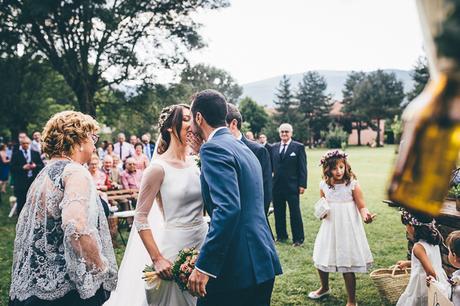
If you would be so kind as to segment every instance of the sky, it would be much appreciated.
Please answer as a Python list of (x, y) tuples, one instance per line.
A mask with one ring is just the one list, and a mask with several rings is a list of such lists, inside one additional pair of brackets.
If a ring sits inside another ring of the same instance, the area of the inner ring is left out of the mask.
[(422, 36), (414, 0), (230, 0), (231, 6), (217, 11), (202, 11), (197, 16), (197, 20), (204, 25), (200, 31), (208, 46), (201, 50), (192, 52), (189, 57), (191, 63), (204, 63), (226, 70), (241, 84), (260, 80), (284, 74), (300, 73), (310, 70), (358, 70), (369, 71), (381, 68), (410, 70), (419, 56), (424, 54)]

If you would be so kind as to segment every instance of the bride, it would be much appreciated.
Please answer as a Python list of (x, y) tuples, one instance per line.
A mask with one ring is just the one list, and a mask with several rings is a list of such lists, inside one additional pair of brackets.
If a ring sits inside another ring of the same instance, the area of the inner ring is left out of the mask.
[[(172, 279), (172, 264), (181, 249), (193, 247), (200, 248), (204, 241), (208, 228), (203, 218), (203, 203), (199, 175), (199, 169), (194, 159), (188, 156), (189, 147), (186, 141), (194, 138), (190, 136), (191, 113), (189, 107), (185, 105), (173, 105), (162, 110), (159, 122), (160, 134), (161, 139), (157, 143), (156, 151), (150, 165), (145, 171), (143, 175), (134, 221), (138, 234), (134, 229), (131, 233), (119, 271), (117, 289), (112, 294), (105, 306), (130, 305), (136, 306), (153, 305), (165, 305), (178, 306), (196, 305), (196, 299), (186, 291), (182, 291)], [(147, 302), (142, 274), (145, 265), (152, 263), (163, 281), (153, 297), (154, 301)]]

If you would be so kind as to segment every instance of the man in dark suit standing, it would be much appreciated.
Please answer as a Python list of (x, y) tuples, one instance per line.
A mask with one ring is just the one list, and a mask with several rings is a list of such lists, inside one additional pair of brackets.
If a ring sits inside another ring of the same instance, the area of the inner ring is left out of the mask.
[(228, 104), (228, 110), (226, 118), (227, 127), (228, 127), (232, 135), (237, 139), (242, 141), (254, 154), (257, 158), (262, 168), (264, 191), (264, 207), (265, 213), (267, 216), (270, 203), (272, 199), (272, 170), (270, 158), (270, 154), (264, 146), (248, 139), (241, 133), (242, 116), (236, 106), (232, 104)]
[(17, 199), (17, 214), (19, 215), (25, 203), (28, 190), (33, 181), (44, 166), (43, 162), (38, 152), (31, 150), (30, 146), (31, 140), (27, 137), (21, 139), (20, 147), (13, 152), (11, 162), (11, 172), (14, 179), (14, 194)]
[(300, 246), (304, 241), (304, 233), (300, 207), (300, 196), (304, 191), (307, 186), (307, 166), (305, 148), (303, 144), (292, 140), (293, 127), (287, 123), (282, 123), (279, 128), (279, 132), (281, 141), (272, 146), (271, 154), (273, 171), (273, 200), (277, 241), (284, 241), (288, 239), (286, 227), (286, 201), (289, 207), (291, 228), (294, 246)]
[(192, 131), (202, 136), (207, 142), (200, 148), (201, 168), (201, 185), (204, 204), (211, 218), (209, 231), (202, 247), (194, 269), (189, 278), (188, 288), (191, 293), (200, 297), (196, 305), (203, 306), (263, 306), (270, 305), (275, 276), (282, 273), (280, 263), (264, 212), (262, 169), (257, 159), (247, 146), (234, 138), (226, 127), (227, 102), (223, 95), (213, 90), (204, 90), (194, 96), (191, 107), (192, 117)]
[(271, 149), (271, 145), (268, 143), (267, 136), (264, 134), (260, 134), (258, 138), (259, 143), (267, 149), (270, 154)]

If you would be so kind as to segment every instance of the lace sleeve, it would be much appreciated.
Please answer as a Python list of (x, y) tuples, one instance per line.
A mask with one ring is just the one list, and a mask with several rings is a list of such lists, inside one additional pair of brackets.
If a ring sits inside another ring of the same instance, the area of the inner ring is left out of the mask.
[(160, 165), (152, 163), (143, 173), (139, 193), (134, 220), (134, 225), (138, 231), (139, 231), (151, 228), (148, 222), (148, 215), (151, 209), (155, 199), (160, 189), (164, 176), (164, 170)]
[(351, 190), (355, 190), (356, 186), (357, 186), (359, 185), (357, 180), (353, 180), (350, 182), (350, 186)]
[(101, 240), (97, 227), (98, 213), (99, 210), (94, 183), (88, 171), (80, 165), (71, 164), (67, 166), (63, 174), (64, 188), (64, 196), (60, 206), (62, 213), (62, 228), (64, 232), (64, 251), (68, 275), (74, 283), (82, 298), (90, 298), (100, 286), (101, 282), (104, 280), (109, 269), (109, 263), (102, 253)]

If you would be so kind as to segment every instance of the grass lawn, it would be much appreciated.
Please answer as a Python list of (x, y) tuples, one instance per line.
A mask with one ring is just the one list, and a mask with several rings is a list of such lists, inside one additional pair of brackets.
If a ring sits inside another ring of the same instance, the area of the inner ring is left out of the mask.
[[(313, 205), (319, 197), (319, 183), (321, 176), (321, 169), (318, 165), (321, 156), (326, 150), (307, 150), (308, 168), (308, 188), (301, 200), (305, 234), (305, 242), (303, 246), (298, 248), (292, 247), (290, 243), (276, 244), (282, 263), (284, 274), (276, 279), (271, 305), (346, 305), (346, 294), (343, 280), (341, 275), (335, 273), (330, 275), (330, 283), (332, 295), (318, 302), (310, 301), (307, 297), (307, 293), (319, 287), (319, 280), (311, 259), (313, 250), (314, 239), (321, 223), (313, 217)], [(405, 257), (406, 243), (404, 228), (400, 222), (399, 215), (395, 209), (389, 208), (381, 202), (385, 197), (385, 190), (392, 163), (395, 156), (394, 147), (390, 146), (381, 149), (359, 148), (352, 148), (348, 149), (350, 163), (357, 176), (365, 195), (366, 202), (371, 212), (379, 214), (376, 221), (369, 225), (365, 225), (366, 232), (375, 261), (374, 268), (386, 267)], [(3, 196), (0, 211), (0, 305), (7, 305), (14, 234), (15, 219), (7, 218), (9, 208), (7, 197)], [(358, 274), (357, 281), (357, 298), (360, 305), (385, 305), (381, 300), (376, 289), (368, 275)], [(119, 263), (123, 255), (123, 248), (117, 248), (116, 252)], [(272, 215), (269, 221), (274, 222)]]

